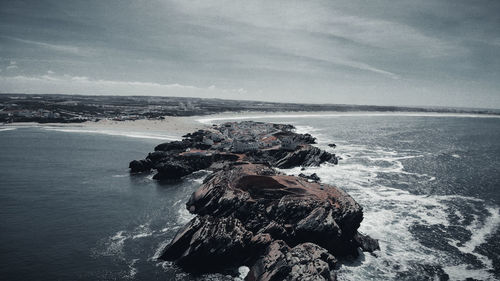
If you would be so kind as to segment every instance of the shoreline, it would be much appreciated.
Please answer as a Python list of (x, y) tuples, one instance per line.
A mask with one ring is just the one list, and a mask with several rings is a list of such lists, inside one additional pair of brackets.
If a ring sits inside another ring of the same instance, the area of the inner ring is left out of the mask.
[(255, 112), (228, 112), (203, 116), (198, 116), (197, 121), (203, 124), (209, 124), (214, 121), (232, 120), (255, 119), (278, 118), (315, 118), (342, 117), (385, 116), (410, 117), (426, 117), (471, 118), (500, 118), (500, 115), (486, 114), (456, 113), (423, 112), (415, 112), (397, 111), (393, 112), (381, 111), (351, 111), (347, 112), (339, 111), (294, 111), (272, 112), (268, 112), (264, 111), (260, 112)]
[(118, 135), (130, 137), (155, 139), (164, 140), (174, 140), (179, 139), (184, 135), (202, 129), (209, 128), (215, 122), (233, 120), (257, 120), (264, 119), (311, 118), (354, 117), (382, 117), (386, 116), (403, 117), (430, 117), (453, 118), (500, 118), (500, 115), (471, 114), (463, 113), (409, 112), (377, 112), (369, 111), (343, 112), (333, 111), (323, 112), (301, 111), (265, 112), (267, 111), (255, 112), (227, 112), (209, 115), (201, 115), (185, 117), (169, 116), (164, 116), (164, 120), (152, 120), (144, 119), (136, 120), (116, 121), (108, 119), (103, 119), (97, 122), (93, 122), (89, 121), (81, 123), (47, 123), (23, 122), (4, 124), (0, 124), (0, 129), (12, 128), (35, 127), (68, 132), (93, 133), (98, 133), (112, 135)]

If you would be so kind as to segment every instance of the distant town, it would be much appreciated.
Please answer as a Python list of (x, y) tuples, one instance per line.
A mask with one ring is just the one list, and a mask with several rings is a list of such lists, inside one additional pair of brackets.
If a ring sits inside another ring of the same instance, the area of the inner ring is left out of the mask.
[(413, 107), (354, 105), (316, 104), (281, 103), (254, 101), (175, 97), (141, 96), (92, 96), (48, 94), (11, 94), (5, 93), (0, 95), (0, 123), (24, 122), (53, 123), (77, 123), (89, 121), (98, 121), (102, 119), (108, 119), (119, 121), (145, 119), (162, 119), (166, 116), (186, 116), (205, 115), (226, 112), (246, 112), (321, 111), (338, 111), (342, 112), (355, 111), (375, 111), (390, 112), (395, 111), (416, 112), (467, 113), (500, 115), (500, 111), (492, 109), (476, 109), (429, 107)]

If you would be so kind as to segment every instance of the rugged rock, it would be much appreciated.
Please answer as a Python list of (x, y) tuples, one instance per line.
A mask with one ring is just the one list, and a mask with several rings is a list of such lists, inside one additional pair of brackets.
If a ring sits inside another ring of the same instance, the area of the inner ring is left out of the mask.
[(335, 148), (336, 148), (336, 144), (332, 143), (327, 145), (330, 147)]
[(183, 151), (188, 148), (193, 144), (193, 142), (187, 139), (185, 139), (181, 141), (175, 141), (164, 143), (158, 145), (153, 149), (156, 151), (167, 151), (178, 150)]
[(135, 173), (146, 172), (150, 171), (153, 167), (153, 163), (152, 161), (148, 159), (143, 159), (145, 160), (134, 160), (129, 163), (129, 166), (131, 173)]
[(284, 157), (276, 161), (274, 165), (279, 168), (290, 168), (300, 166), (317, 166), (324, 162), (331, 161), (335, 161), (335, 155), (320, 149), (316, 147), (311, 146), (307, 146), (288, 154)]
[(320, 177), (315, 173), (314, 173), (310, 175), (306, 175), (302, 173), (301, 172), (298, 176), (303, 178), (318, 182), (320, 181)]
[(316, 144), (316, 138), (311, 136), (311, 135), (307, 133), (302, 135), (298, 138), (303, 142), (309, 144)]
[[(155, 179), (164, 180), (178, 179), (202, 169), (208, 169), (213, 171), (192, 195), (186, 205), (187, 209), (197, 216), (178, 232), (170, 243), (163, 250), (159, 258), (175, 262), (189, 272), (226, 272), (244, 264), (252, 267), (246, 281), (297, 280), (335, 280), (334, 269), (337, 257), (356, 256), (360, 248), (365, 251), (379, 250), (378, 241), (357, 232), (363, 217), (362, 207), (343, 191), (333, 186), (322, 184), (316, 174), (294, 177), (279, 172), (272, 167), (284, 168), (317, 166), (325, 162), (337, 163), (339, 157), (311, 145), (316, 139), (308, 134), (296, 134), (291, 125), (244, 121), (240, 123), (232, 122), (213, 126), (212, 130), (201, 130), (185, 135), (183, 140), (161, 144), (143, 160), (130, 162), (131, 172), (156, 170)], [(237, 153), (233, 148), (237, 143)]]
[[(316, 166), (326, 162), (337, 163), (337, 159), (334, 155), (310, 145), (315, 143), (315, 138), (308, 134), (300, 134), (293, 132), (293, 126), (289, 125), (245, 121), (240, 123), (226, 123), (219, 126), (213, 126), (212, 130), (201, 130), (185, 135), (183, 140), (163, 143), (155, 147), (154, 152), (148, 154), (147, 159), (131, 161), (130, 168), (132, 173), (149, 171), (153, 168), (158, 173), (153, 177), (158, 180), (169, 179), (177, 179), (201, 169), (211, 169), (215, 170), (223, 166), (221, 162), (232, 161), (245, 161), (253, 163), (266, 163), (281, 168), (290, 168), (298, 166)], [(248, 150), (244, 153), (231, 153), (234, 139), (252, 139), (255, 135), (259, 135), (255, 141), (260, 141), (261, 148)], [(278, 143), (285, 138), (293, 140), (297, 146), (295, 150), (282, 149)], [(232, 129), (229, 140), (227, 130)], [(262, 145), (266, 140), (268, 144)]]
[(213, 154), (186, 154), (173, 156), (156, 164), (154, 167), (157, 171), (157, 174), (152, 178), (160, 180), (178, 179), (197, 171), (209, 168), (215, 162), (220, 162), (222, 163), (226, 161), (232, 162), (236, 161), (239, 157), (233, 154), (223, 154), (219, 153)]
[(380, 250), (380, 246), (379, 245), (378, 240), (372, 238), (366, 235), (364, 235), (358, 232), (353, 238), (354, 240), (360, 248), (364, 251), (369, 252), (373, 252), (376, 250)]
[(156, 165), (155, 164), (155, 169), (159, 172), (152, 178), (159, 180), (167, 180), (178, 179), (182, 177), (190, 174), (196, 170), (191, 166), (189, 164), (177, 161), (165, 161), (167, 162), (162, 162)]
[(232, 266), (238, 266), (249, 261), (250, 258), (259, 255), (271, 241), (269, 235), (258, 235), (254, 236), (253, 233), (245, 229), (241, 222), (237, 219), (232, 217), (220, 218), (216, 218), (209, 216), (200, 216), (194, 218), (182, 229), (177, 234), (169, 245), (162, 252), (160, 259), (167, 260), (175, 260), (180, 266), (189, 271), (198, 272), (204, 272), (220, 270)]
[(291, 248), (283, 241), (278, 240), (269, 245), (264, 255), (251, 267), (250, 271), (244, 281), (272, 281), (277, 280), (300, 281), (319, 281), (323, 280), (328, 281), (336, 280), (334, 269), (336, 263), (336, 259), (324, 249), (312, 243), (304, 243)]
[[(188, 226), (179, 232), (161, 256), (162, 259), (173, 260), (188, 270), (192, 270), (185, 261), (201, 261), (211, 255), (210, 266), (206, 269), (221, 268), (244, 262), (255, 261), (263, 250), (263, 246), (267, 245), (272, 241), (280, 240), (289, 247), (296, 247), (291, 250), (285, 247), (284, 255), (290, 255), (290, 260), (283, 265), (272, 265), (278, 271), (270, 276), (280, 276), (281, 267), (294, 269), (286, 273), (289, 278), (308, 278), (307, 272), (329, 280), (322, 272), (330, 267), (322, 265), (316, 268), (314, 262), (309, 266), (303, 248), (313, 242), (315, 251), (329, 253), (334, 256), (356, 255), (358, 247), (362, 246), (366, 250), (375, 250), (371, 239), (356, 233), (363, 218), (362, 209), (347, 193), (335, 187), (314, 182), (309, 182), (305, 179), (286, 175), (278, 172), (269, 166), (260, 164), (239, 163), (229, 164), (206, 179), (203, 185), (194, 193), (186, 204), (189, 212), (199, 215)], [(261, 278), (261, 270), (255, 269), (255, 280), (282, 280)], [(263, 258), (261, 264), (274, 263)], [(224, 253), (228, 258), (218, 257), (219, 253)], [(235, 253), (240, 253), (240, 257), (234, 257)]]

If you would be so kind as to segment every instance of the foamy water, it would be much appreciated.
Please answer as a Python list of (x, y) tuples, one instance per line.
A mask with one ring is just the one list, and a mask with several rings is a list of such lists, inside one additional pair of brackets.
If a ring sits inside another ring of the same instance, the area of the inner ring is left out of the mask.
[(0, 132), (10, 131), (18, 129), (15, 127), (8, 127), (6, 128), (0, 128)]
[[(483, 200), (472, 197), (456, 195), (417, 195), (391, 186), (391, 181), (380, 180), (379, 175), (392, 175), (391, 178), (404, 182), (406, 178), (412, 177), (421, 182), (436, 180), (434, 175), (407, 172), (401, 160), (424, 157), (426, 152), (413, 150), (397, 151), (379, 147), (369, 147), (362, 145), (353, 145), (341, 140), (336, 140), (337, 149), (327, 147), (327, 138), (319, 129), (300, 125), (297, 131), (303, 133), (308, 132), (318, 137), (318, 146), (335, 153), (343, 158), (337, 166), (326, 164), (319, 167), (308, 168), (305, 173), (317, 173), (324, 182), (337, 186), (345, 190), (364, 207), (364, 220), (359, 230), (379, 240), (381, 250), (372, 255), (366, 253), (360, 260), (343, 262), (339, 272), (340, 280), (397, 280), (404, 279), (401, 274), (418, 274), (418, 265), (434, 265), (441, 268), (453, 280), (463, 280), (470, 277), (481, 280), (495, 280), (494, 271), (491, 259), (475, 251), (477, 247), (485, 243), (487, 238), (494, 234), (500, 223), (499, 206), (488, 206)], [(449, 247), (453, 247), (461, 253), (475, 256), (482, 266), (475, 266), (464, 261), (460, 256), (439, 247), (429, 246), (416, 236), (414, 227), (436, 228), (445, 231), (449, 227), (458, 227), (470, 232), (470, 239), (464, 241), (458, 238), (454, 240), (452, 236), (446, 241)], [(459, 210), (452, 207), (457, 204), (475, 211), (474, 218), (471, 222), (466, 222)], [(292, 174), (301, 173), (300, 168), (284, 170)], [(454, 215), (462, 219), (457, 222), (452, 219)], [(479, 219), (486, 210), (487, 214), (485, 218)]]

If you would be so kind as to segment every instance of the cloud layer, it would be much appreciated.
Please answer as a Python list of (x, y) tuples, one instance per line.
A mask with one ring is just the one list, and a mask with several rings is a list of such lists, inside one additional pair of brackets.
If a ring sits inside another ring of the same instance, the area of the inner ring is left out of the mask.
[[(113, 94), (190, 95), (206, 97), (261, 99), (279, 101), (379, 104), (475, 106), (480, 107), (500, 107), (500, 18), (500, 4), (493, 1), (389, 1), (273, 1), (206, 0), (96, 1), (58, 1), (54, 0), (22, 1), (4, 0), (0, 5), (0, 61), (1, 91), (62, 93)], [(88, 77), (86, 81), (76, 83), (68, 77)], [(193, 85), (174, 89), (170, 85)], [(245, 95), (240, 91), (223, 89), (245, 89)], [(208, 89), (215, 84), (218, 91)]]

